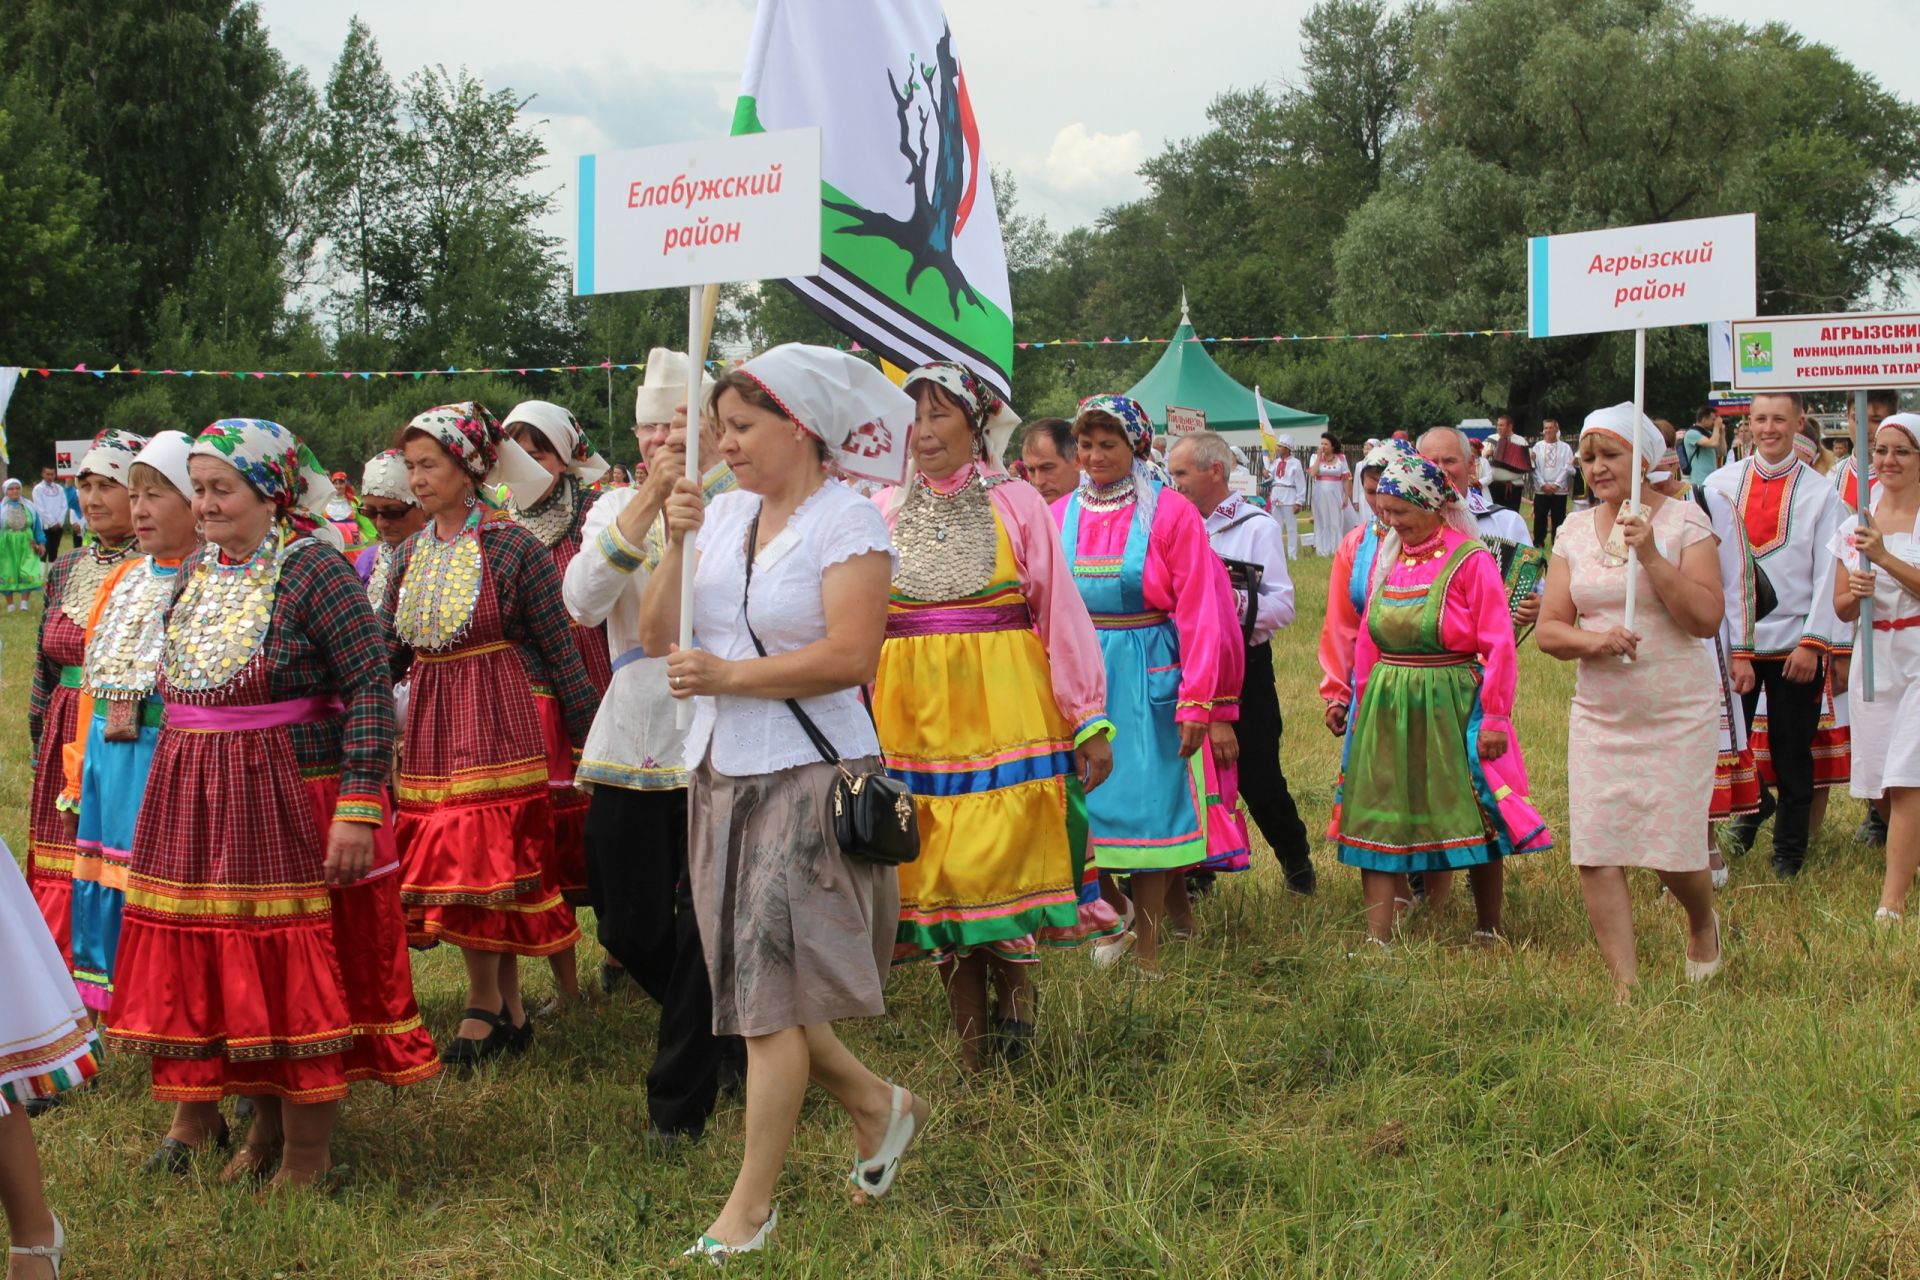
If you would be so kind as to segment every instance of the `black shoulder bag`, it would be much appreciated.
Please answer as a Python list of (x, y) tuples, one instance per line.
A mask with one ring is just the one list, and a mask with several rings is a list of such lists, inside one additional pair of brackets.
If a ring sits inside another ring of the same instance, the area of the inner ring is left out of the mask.
[[(825, 762), (839, 773), (830, 793), (829, 803), (836, 842), (844, 854), (879, 865), (895, 866), (914, 861), (920, 852), (917, 815), (913, 797), (904, 784), (883, 772), (855, 775), (795, 698), (783, 700)], [(748, 532), (745, 550), (745, 584), (743, 590), (743, 617), (751, 640), (761, 657), (768, 656), (747, 615), (760, 515), (756, 512)]]

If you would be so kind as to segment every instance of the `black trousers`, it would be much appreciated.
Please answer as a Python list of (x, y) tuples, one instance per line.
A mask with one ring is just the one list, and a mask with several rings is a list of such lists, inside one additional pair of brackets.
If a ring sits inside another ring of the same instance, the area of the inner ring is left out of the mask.
[(1520, 509), (1524, 492), (1524, 484), (1517, 482), (1495, 480), (1488, 485), (1488, 497), (1497, 505), (1517, 512)]
[(44, 529), (45, 543), (43, 558), (46, 564), (51, 565), (56, 561), (60, 552), (60, 545), (65, 526)]
[(1310, 848), (1306, 830), (1279, 763), (1283, 723), (1277, 696), (1271, 646), (1262, 644), (1246, 648), (1246, 667), (1236, 731), (1240, 749), (1238, 772), (1240, 792), (1254, 821), (1284, 867), (1310, 864)]
[(1536, 547), (1544, 547), (1549, 539), (1564, 522), (1567, 509), (1568, 495), (1564, 493), (1548, 494), (1535, 493), (1533, 509), (1533, 540)]
[(1753, 665), (1756, 675), (1755, 689), (1743, 696), (1745, 719), (1750, 732), (1761, 692), (1767, 696), (1770, 761), (1776, 781), (1777, 803), (1774, 831), (1774, 858), (1797, 868), (1804, 860), (1808, 846), (1811, 812), (1815, 792), (1812, 748), (1820, 711), (1826, 664), (1822, 656), (1814, 681), (1802, 685), (1785, 679), (1783, 659), (1755, 659)]
[(655, 1129), (698, 1136), (713, 1110), (724, 1060), (744, 1064), (744, 1046), (737, 1037), (716, 1037), (712, 1030), (712, 997), (687, 872), (688, 806), (686, 790), (643, 791), (599, 784), (593, 790), (585, 834), (588, 889), (600, 943), (661, 1006), (655, 1058), (647, 1077), (648, 1115)]

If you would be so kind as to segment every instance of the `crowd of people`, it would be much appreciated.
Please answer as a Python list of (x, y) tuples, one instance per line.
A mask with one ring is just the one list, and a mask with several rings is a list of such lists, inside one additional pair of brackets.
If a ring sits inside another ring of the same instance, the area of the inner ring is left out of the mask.
[[(42, 1198), (26, 1115), (87, 1084), (108, 1044), (174, 1112), (146, 1168), (176, 1175), (221, 1149), (220, 1182), (300, 1190), (325, 1181), (340, 1104), (355, 1081), (405, 1086), (531, 1050), (542, 1017), (579, 996), (577, 906), (592, 907), (605, 990), (631, 979), (662, 1006), (646, 1101), (656, 1140), (697, 1139), (723, 1087), (745, 1086), (744, 1154), (731, 1194), (687, 1254), (717, 1261), (769, 1245), (777, 1186), (809, 1082), (827, 1089), (852, 1122), (846, 1192), (858, 1204), (883, 1199), (933, 1111), (923, 1092), (878, 1075), (835, 1036), (836, 1021), (881, 1015), (892, 968), (930, 964), (944, 988), (960, 1065), (973, 1072), (1032, 1053), (1039, 965), (1063, 947), (1155, 979), (1215, 877), (1249, 868), (1256, 826), (1295, 894), (1320, 890), (1310, 835), (1283, 774), (1273, 637), (1298, 622), (1292, 577), (1302, 505), (1331, 571), (1318, 645), (1322, 723), (1338, 742), (1339, 779), (1326, 843), (1358, 876), (1363, 960), (1391, 954), (1408, 913), (1443, 911), (1457, 870), (1468, 874), (1475, 946), (1503, 941), (1504, 861), (1553, 847), (1515, 728), (1520, 646), (1578, 665), (1567, 752), (1570, 851), (1603, 963), (1623, 998), (1638, 978), (1627, 869), (1651, 869), (1685, 913), (1684, 975), (1699, 983), (1720, 970), (1718, 823), (1738, 847), (1771, 818), (1773, 871), (1788, 880), (1804, 868), (1823, 789), (1848, 784), (1882, 819), (1888, 869), (1876, 920), (1899, 922), (1920, 854), (1920, 417), (1876, 400), (1865, 513), (1848, 516), (1862, 468), (1823, 473), (1796, 396), (1757, 396), (1731, 462), (1717, 418), (1679, 433), (1624, 404), (1593, 411), (1570, 443), (1550, 420), (1530, 446), (1503, 417), (1485, 451), (1450, 425), (1374, 441), (1355, 468), (1331, 435), (1309, 462), (1277, 457), (1267, 510), (1244, 494), (1231, 445), (1203, 430), (1159, 450), (1148, 410), (1112, 393), (1024, 427), (1016, 479), (1006, 454), (1019, 419), (992, 386), (962, 364), (927, 364), (896, 384), (855, 355), (788, 343), (710, 377), (689, 415), (686, 357), (656, 351), (636, 400), (637, 476), (616, 476), (563, 405), (436, 405), (404, 424), (353, 486), (279, 423), (227, 418), (195, 434), (103, 432), (79, 464), (75, 499), (89, 537), (28, 583), (6, 537), (49, 548), (40, 494), (0, 502), (0, 592), (46, 595), (28, 720), (35, 762), (26, 878), (0, 858), (0, 960), (23, 994), (0, 1013), (0, 1180), (19, 1267), (58, 1268), (65, 1236)], [(457, 948), (467, 983), (459, 1020), (429, 1032), (416, 1005), (408, 949)], [(530, 1010), (520, 959), (546, 959), (554, 1000)], [(874, 438), (907, 441), (905, 476), (873, 471)], [(222, 1101), (248, 1101), (237, 1143)]]

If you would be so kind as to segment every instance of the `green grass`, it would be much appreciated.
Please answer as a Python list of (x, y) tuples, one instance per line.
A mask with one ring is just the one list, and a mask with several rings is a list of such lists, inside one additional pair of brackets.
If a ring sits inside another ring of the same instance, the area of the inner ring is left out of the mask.
[[(1911, 942), (1872, 931), (1879, 857), (1850, 843), (1860, 805), (1838, 797), (1800, 883), (1774, 883), (1763, 839), (1722, 897), (1729, 965), (1705, 991), (1684, 986), (1679, 914), (1637, 883), (1643, 988), (1631, 1006), (1615, 1007), (1563, 851), (1522, 859), (1508, 877), (1510, 950), (1468, 950), (1469, 901), (1416, 925), (1406, 948), (1386, 960), (1345, 961), (1360, 934), (1357, 877), (1320, 851), (1321, 895), (1288, 898), (1270, 856), (1202, 907), (1202, 937), (1171, 952), (1168, 981), (1142, 984), (1128, 968), (1097, 976), (1077, 953), (1050, 957), (1042, 969), (1039, 1052), (1023, 1069), (962, 1085), (931, 970), (897, 972), (886, 1019), (842, 1026), (849, 1043), (881, 1071), (933, 1097), (936, 1117), (887, 1204), (855, 1213), (842, 1196), (850, 1130), (825, 1097), (810, 1096), (781, 1191), (777, 1251), (733, 1268), (751, 1276), (1251, 1276), (1909, 1276), (1920, 1274), (1920, 1077), (1911, 1041), (1920, 983)], [(656, 1017), (644, 998), (624, 994), (545, 1025), (535, 1054), (496, 1070), (394, 1093), (362, 1085), (348, 1103), (336, 1144), (341, 1186), (333, 1198), (270, 1203), (214, 1185), (212, 1160), (181, 1182), (134, 1171), (166, 1126), (138, 1058), (111, 1059), (100, 1088), (36, 1124), (53, 1196), (73, 1239), (71, 1276), (622, 1277), (657, 1273), (705, 1226), (725, 1196), (739, 1157), (741, 1106), (725, 1100), (704, 1145), (660, 1157), (643, 1150), (644, 1080)], [(1277, 640), (1288, 774), (1311, 827), (1324, 831), (1337, 754), (1320, 723), (1313, 652), (1326, 561), (1300, 560), (1302, 622)], [(1541, 807), (1563, 831), (1565, 726), (1572, 671), (1527, 651), (1518, 726)], [(416, 959), (417, 987), (430, 1027), (448, 1030), (461, 1002), (458, 957), (446, 950)], [(27, 770), (21, 733), (0, 769), (0, 831), (23, 850)], [(31, 636), (28, 618), (0, 616), (5, 699), (24, 708)], [(1658, 757), (1620, 765), (1657, 773)]]

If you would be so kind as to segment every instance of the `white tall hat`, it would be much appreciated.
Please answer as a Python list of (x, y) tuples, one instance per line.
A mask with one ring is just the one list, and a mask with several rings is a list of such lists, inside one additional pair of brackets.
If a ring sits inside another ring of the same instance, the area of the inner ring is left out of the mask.
[[(688, 383), (688, 358), (683, 354), (661, 346), (650, 350), (642, 384), (636, 394), (635, 424), (643, 426), (670, 422), (676, 408), (685, 402)], [(703, 367), (701, 374), (702, 398), (714, 383)], [(699, 407), (694, 405), (694, 415), (698, 415)]]

